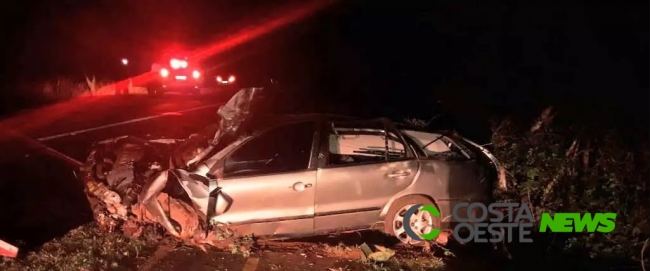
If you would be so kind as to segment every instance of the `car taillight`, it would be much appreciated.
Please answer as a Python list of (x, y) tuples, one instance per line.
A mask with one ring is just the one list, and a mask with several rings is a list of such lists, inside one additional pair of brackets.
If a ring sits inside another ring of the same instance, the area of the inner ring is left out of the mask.
[(169, 71), (166, 69), (164, 68), (160, 70), (160, 73), (161, 77), (167, 77), (169, 75)]
[(188, 64), (187, 61), (176, 59), (171, 59), (170, 64), (170, 65), (172, 69), (187, 68)]
[(235, 80), (235, 76), (230, 76), (228, 80), (230, 83), (234, 82)]
[(200, 72), (196, 70), (194, 70), (192, 74), (193, 78), (198, 79), (200, 76)]
[(176, 59), (172, 59), (170, 62), (170, 67), (173, 69), (178, 69), (180, 66), (180, 61)]

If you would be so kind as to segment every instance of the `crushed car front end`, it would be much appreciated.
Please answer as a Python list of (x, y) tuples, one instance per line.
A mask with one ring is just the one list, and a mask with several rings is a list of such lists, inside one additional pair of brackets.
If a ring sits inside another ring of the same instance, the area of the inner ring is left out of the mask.
[(209, 218), (225, 212), (231, 201), (221, 193), (214, 176), (209, 176), (205, 165), (214, 159), (218, 159), (242, 141), (237, 138), (246, 136), (237, 133), (239, 126), (248, 113), (249, 103), (260, 88), (242, 89), (225, 105), (219, 109), (218, 114), (221, 118), (217, 124), (210, 126), (203, 131), (191, 135), (185, 139), (145, 139), (132, 136), (124, 136), (105, 140), (95, 143), (81, 171), (87, 194), (96, 220), (101, 227), (109, 231), (118, 230), (132, 236), (137, 236), (142, 233), (142, 226), (149, 224), (159, 224), (171, 235), (195, 245), (210, 244), (223, 237), (215, 236), (214, 226), (209, 224)]

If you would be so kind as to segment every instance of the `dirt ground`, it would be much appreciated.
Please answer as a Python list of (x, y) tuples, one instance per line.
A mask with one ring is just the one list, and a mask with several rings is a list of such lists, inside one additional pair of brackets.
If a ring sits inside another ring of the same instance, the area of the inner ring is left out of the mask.
[[(288, 241), (279, 241), (259, 240), (236, 244), (222, 249), (213, 248), (203, 251), (199, 248), (182, 245), (169, 238), (162, 238), (155, 232), (146, 232), (141, 238), (135, 239), (125, 237), (118, 234), (107, 234), (100, 231), (92, 224), (88, 224), (72, 231), (63, 237), (55, 239), (32, 251), (21, 251), (18, 259), (0, 259), (0, 270), (18, 271), (27, 270), (80, 270), (84, 271), (99, 270), (175, 271), (186, 270), (233, 270), (237, 271), (272, 270), (435, 270), (448, 270), (443, 260), (446, 256), (434, 256), (432, 251), (424, 251), (420, 248), (406, 248), (387, 243), (380, 233), (366, 232)], [(374, 248), (374, 244), (383, 244), (396, 252), (385, 262), (363, 260), (360, 246), (365, 243)]]
[(259, 270), (366, 270), (361, 262), (348, 256), (341, 257), (333, 255), (329, 255), (323, 256), (324, 253), (314, 252), (303, 252), (295, 251), (279, 252), (263, 251), (255, 253), (247, 257), (223, 251), (210, 251), (206, 254), (205, 252), (191, 248), (180, 248), (169, 252), (167, 256), (150, 267), (147, 266), (141, 270), (161, 271), (192, 270), (202, 271), (205, 270)]
[[(476, 270), (557, 270), (640, 270), (640, 265), (572, 257), (550, 257), (529, 249), (537, 247), (510, 249), (514, 258), (509, 261), (486, 247), (453, 246), (443, 249), (434, 245), (429, 249), (402, 246), (378, 232), (368, 231), (287, 241), (254, 240), (238, 241), (230, 246), (202, 250), (196, 247), (189, 247), (167, 237), (162, 237), (157, 229), (147, 229), (140, 238), (134, 239), (115, 233), (103, 233), (92, 223), (80, 227), (59, 238), (49, 241), (39, 248), (21, 251), (18, 259), (0, 258), (0, 270), (15, 271), (69, 271), (73, 270), (86, 271), (114, 270), (153, 271), (218, 270), (227, 271), (298, 270), (325, 270), (329, 271), (360, 270), (446, 270), (453, 271)], [(373, 248), (377, 245), (386, 247), (390, 253), (383, 254), (384, 258), (376, 261), (363, 259), (361, 247), (365, 244)]]
[[(360, 232), (283, 241), (261, 240), (240, 241), (225, 248), (212, 248), (205, 252), (195, 247), (179, 246), (159, 246), (154, 255), (138, 265), (140, 271), (223, 270), (241, 270), (245, 271), (262, 270), (397, 270), (444, 270), (445, 264), (442, 257), (435, 257), (432, 251), (426, 251), (421, 248), (406, 248), (395, 244), (395, 240), (388, 239), (382, 233), (367, 231)], [(364, 244), (377, 252), (375, 245), (387, 246), (387, 250), (382, 255), (386, 257), (377, 261), (364, 259), (361, 248)]]
[(270, 242), (256, 249), (249, 255), (245, 256), (239, 253), (234, 254), (228, 251), (211, 250), (206, 253), (196, 248), (182, 247), (168, 250), (165, 256), (157, 259), (152, 257), (149, 261), (140, 266), (140, 270), (149, 271), (216, 270), (241, 270), (245, 271), (278, 270), (329, 270), (333, 271), (344, 270), (444, 270), (444, 264), (441, 258), (435, 257), (428, 253), (402, 249), (398, 250), (398, 254), (384, 262), (363, 261), (361, 251), (358, 246), (341, 244), (335, 245), (330, 245), (326, 243), (296, 242)]
[(441, 259), (426, 254), (416, 255), (409, 253), (404, 253), (390, 259), (386, 262), (374, 262), (361, 260), (361, 253), (358, 248), (341, 245), (335, 246), (308, 244), (303, 244), (298, 247), (286, 247), (274, 250), (262, 250), (252, 253), (246, 257), (226, 251), (211, 250), (206, 253), (198, 249), (185, 247), (170, 249), (163, 258), (157, 259), (152, 258), (147, 262), (141, 265), (139, 270), (150, 271), (215, 270), (241, 270), (245, 271), (278, 270), (390, 270), (444, 270), (444, 264)]

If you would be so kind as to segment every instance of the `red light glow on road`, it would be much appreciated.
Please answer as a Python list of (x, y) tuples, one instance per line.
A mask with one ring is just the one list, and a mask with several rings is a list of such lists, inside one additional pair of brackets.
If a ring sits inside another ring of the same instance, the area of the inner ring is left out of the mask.
[[(316, 0), (301, 4), (303, 5), (283, 9), (276, 12), (277, 15), (266, 21), (262, 22), (258, 25), (245, 28), (234, 34), (230, 35), (226, 38), (220, 41), (195, 50), (189, 54), (191, 60), (197, 62), (219, 54), (227, 50), (260, 37), (289, 24), (305, 18), (326, 7), (334, 3), (334, 0)], [(115, 83), (117, 88), (128, 86), (129, 80), (132, 80), (135, 85), (143, 85), (155, 79), (156, 73), (148, 72), (143, 74), (127, 79)]]
[[(334, 3), (336, 0), (313, 0), (315, 1), (304, 2), (297, 6), (285, 7), (272, 13), (277, 15), (255, 25), (247, 27), (219, 41), (198, 49), (189, 53), (190, 61), (200, 61), (219, 54), (227, 50), (253, 40), (287, 25), (305, 18), (321, 10)], [(2, 121), (0, 125), (6, 125), (12, 128), (16, 128), (17, 132), (28, 130), (48, 124), (58, 120), (64, 120), (67, 115), (79, 113), (78, 103), (77, 98), (66, 102), (62, 102), (45, 108), (38, 109), (26, 114), (22, 114)], [(162, 74), (159, 72), (148, 72), (123, 80), (117, 82), (108, 87), (119, 89), (124, 89), (128, 87), (130, 80), (135, 85), (144, 85), (153, 80), (157, 80)], [(89, 105), (100, 101), (96, 99), (83, 100), (84, 105)], [(45, 118), (43, 112), (48, 112)], [(236, 78), (232, 77), (232, 82), (233, 82)]]

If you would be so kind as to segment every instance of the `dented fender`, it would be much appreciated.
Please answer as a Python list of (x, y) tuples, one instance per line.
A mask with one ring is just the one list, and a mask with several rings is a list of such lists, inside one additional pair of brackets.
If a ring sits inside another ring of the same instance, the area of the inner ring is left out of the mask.
[(463, 140), (475, 147), (477, 148), (492, 161), (496, 168), (499, 170), (501, 169), (501, 164), (495, 155), (494, 155), (488, 150), (484, 147), (468, 139), (463, 137)]
[(480, 150), (486, 157), (488, 157), (494, 165), (496, 169), (499, 180), (500, 185), (502, 190), (507, 190), (507, 183), (505, 182), (505, 178), (504, 174), (505, 170), (501, 164), (497, 157), (484, 147), (466, 138), (462, 137), (463, 140), (468, 143)]
[(143, 206), (155, 217), (156, 221), (176, 237), (180, 237), (179, 227), (178, 222), (172, 221), (165, 212), (159, 201), (158, 202), (157, 197), (165, 187), (167, 183), (169, 175), (169, 171), (162, 171), (151, 178), (145, 185), (139, 195), (138, 202)]

